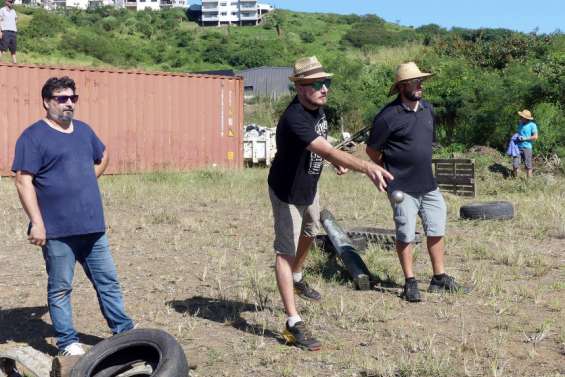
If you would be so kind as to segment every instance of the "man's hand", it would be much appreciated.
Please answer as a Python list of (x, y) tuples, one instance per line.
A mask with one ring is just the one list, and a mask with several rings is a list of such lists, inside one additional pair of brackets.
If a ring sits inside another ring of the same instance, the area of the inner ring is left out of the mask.
[(365, 173), (371, 180), (379, 190), (379, 191), (384, 192), (388, 186), (387, 181), (393, 180), (394, 178), (389, 172), (380, 166), (372, 162), (366, 162), (366, 169)]
[(38, 246), (44, 246), (46, 242), (46, 232), (45, 228), (43, 224), (35, 224), (31, 224), (30, 232), (28, 236), (28, 239), (31, 244)]
[(345, 174), (350, 170), (346, 168), (338, 165), (332, 164), (334, 167), (336, 171), (336, 173), (339, 177), (340, 176)]

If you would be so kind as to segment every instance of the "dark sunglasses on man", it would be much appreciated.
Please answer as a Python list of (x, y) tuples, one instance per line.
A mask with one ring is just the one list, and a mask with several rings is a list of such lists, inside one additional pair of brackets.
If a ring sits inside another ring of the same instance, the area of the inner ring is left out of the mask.
[(68, 103), (66, 102), (70, 99), (72, 103), (76, 103), (78, 101), (79, 97), (79, 96), (75, 94), (76, 95), (66, 96), (68, 95), (51, 96), (50, 99), (54, 99), (57, 103), (61, 104)]
[(305, 84), (305, 86), (309, 86), (313, 88), (313, 89), (317, 91), (321, 90), (324, 85), (327, 88), (325, 89), (329, 89), (331, 85), (331, 79), (323, 79), (325, 80), (316, 81), (312, 83), (308, 84)]
[(414, 79), (403, 81), (400, 83), (407, 84), (417, 86), (422, 84), (424, 80), (425, 79), (417, 78), (415, 79)]

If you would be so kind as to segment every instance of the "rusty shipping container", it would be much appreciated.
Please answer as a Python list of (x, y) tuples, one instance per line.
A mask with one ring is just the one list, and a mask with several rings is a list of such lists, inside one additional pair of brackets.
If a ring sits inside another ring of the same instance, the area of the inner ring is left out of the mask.
[(242, 146), (243, 116), (243, 80), (237, 77), (93, 69), (63, 68), (41, 66), (0, 64), (0, 174), (9, 176), (14, 154), (15, 142), (23, 130), (45, 115), (41, 98), (41, 88), (47, 79), (54, 76), (69, 76), (75, 80), (80, 98), (75, 114), (76, 118), (89, 124), (107, 146), (111, 160), (107, 173), (132, 173), (162, 170), (179, 171), (214, 166), (229, 168), (239, 168), (243, 165)]

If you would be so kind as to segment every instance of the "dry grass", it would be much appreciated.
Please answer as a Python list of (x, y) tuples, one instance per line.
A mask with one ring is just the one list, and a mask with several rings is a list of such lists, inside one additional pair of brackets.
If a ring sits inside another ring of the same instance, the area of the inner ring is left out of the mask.
[[(565, 337), (563, 303), (565, 290), (564, 193), (565, 178), (540, 174), (531, 180), (505, 180), (478, 165), (480, 200), (511, 200), (518, 209), (515, 220), (503, 222), (458, 220), (458, 207), (468, 200), (447, 194), (449, 223), (446, 254), (448, 272), (476, 288), (470, 295), (439, 296), (424, 294), (424, 302), (410, 305), (397, 297), (398, 289), (366, 292), (355, 291), (346, 273), (319, 250), (313, 250), (307, 266), (307, 277), (324, 296), (320, 304), (298, 301), (299, 309), (311, 329), (323, 342), (322, 352), (309, 353), (281, 344), (279, 336), (285, 317), (273, 277), (272, 222), (266, 187), (266, 170), (254, 169), (232, 172), (213, 170), (181, 174), (159, 174), (105, 177), (101, 181), (111, 245), (126, 298), (127, 309), (142, 327), (162, 328), (176, 336), (192, 363), (199, 365), (193, 376), (338, 376), (423, 377), (430, 376), (559, 376), (564, 374)], [(45, 352), (54, 352), (49, 316), (44, 309), (46, 282), (42, 257), (38, 249), (26, 244), (24, 234), (26, 221), (10, 179), (0, 180), (0, 264), (3, 270), (0, 285), (0, 348), (26, 342)], [(392, 227), (389, 203), (361, 175), (352, 174), (339, 178), (328, 168), (321, 181), (322, 204), (331, 210), (343, 227), (364, 226)], [(103, 337), (110, 336), (97, 307), (95, 294), (81, 271), (76, 278), (74, 298), (76, 325), (83, 334)], [(363, 257), (372, 273), (402, 284), (402, 275), (394, 252), (372, 246)], [(426, 288), (431, 272), (427, 251), (421, 245), (416, 251), (415, 269), (422, 289)]]

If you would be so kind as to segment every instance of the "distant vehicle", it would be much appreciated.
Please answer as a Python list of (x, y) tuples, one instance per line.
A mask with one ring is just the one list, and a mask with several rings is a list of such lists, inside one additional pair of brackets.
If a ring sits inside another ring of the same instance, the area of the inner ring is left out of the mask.
[(246, 166), (262, 165), (266, 166), (270, 166), (273, 159), (276, 153), (276, 128), (268, 128), (253, 124), (249, 124), (245, 126), (243, 141), (244, 161)]

